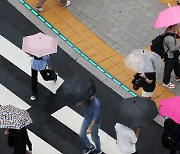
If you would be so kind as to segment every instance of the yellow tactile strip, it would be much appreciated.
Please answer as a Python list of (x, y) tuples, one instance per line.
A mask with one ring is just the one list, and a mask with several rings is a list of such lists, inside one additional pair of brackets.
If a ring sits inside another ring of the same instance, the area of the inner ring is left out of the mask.
[[(70, 13), (64, 8), (61, 8), (61, 7), (56, 0), (47, 0), (44, 6), (43, 7), (45, 11), (41, 12), (40, 15), (48, 21), (53, 26), (58, 30), (70, 41), (78, 48), (85, 53), (88, 57), (94, 61), (101, 67), (126, 86), (137, 94), (141, 96), (141, 90), (137, 91), (133, 91), (131, 81), (132, 79), (134, 74), (135, 73), (131, 71), (126, 69), (123, 62), (123, 57), (110, 47), (98, 37), (84, 25)], [(158, 100), (162, 98), (166, 98), (175, 95), (158, 84), (157, 83), (157, 87), (154, 95), (154, 99), (157, 103)], [(32, 8), (36, 1), (36, 0), (28, 0), (26, 1)]]
[(178, 0), (159, 0), (160, 2), (166, 5), (168, 5), (169, 2), (170, 6), (175, 6), (177, 1)]

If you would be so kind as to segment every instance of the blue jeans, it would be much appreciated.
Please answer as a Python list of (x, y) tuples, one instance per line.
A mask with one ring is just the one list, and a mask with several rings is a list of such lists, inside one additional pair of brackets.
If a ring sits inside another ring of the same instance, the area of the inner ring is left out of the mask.
[[(101, 150), (100, 139), (98, 135), (98, 133), (100, 126), (100, 121), (99, 123), (95, 123), (95, 124), (92, 129), (91, 132), (91, 136), (92, 140), (95, 144), (96, 148), (96, 150), (100, 151)], [(80, 137), (83, 141), (87, 148), (91, 147), (92, 144), (90, 142), (87, 136), (86, 132), (89, 126), (90, 125), (86, 122), (85, 118), (83, 121), (79, 135)]]

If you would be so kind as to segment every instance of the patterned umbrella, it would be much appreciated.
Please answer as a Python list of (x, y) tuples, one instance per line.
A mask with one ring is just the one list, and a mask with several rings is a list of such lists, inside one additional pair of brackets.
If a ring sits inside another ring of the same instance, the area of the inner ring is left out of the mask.
[(4, 106), (0, 106), (0, 128), (16, 129), (20, 129), (32, 123), (32, 120), (28, 112), (24, 110), (22, 110), (18, 108), (11, 105), (8, 105)]

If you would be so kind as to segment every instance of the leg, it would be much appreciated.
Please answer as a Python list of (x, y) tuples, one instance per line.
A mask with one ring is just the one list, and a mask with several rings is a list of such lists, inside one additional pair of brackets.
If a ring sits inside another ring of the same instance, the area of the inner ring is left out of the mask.
[(38, 1), (35, 5), (34, 7), (39, 8), (41, 8), (44, 4), (46, 0), (38, 0)]
[(83, 141), (87, 148), (90, 148), (91, 146), (92, 145), (87, 137), (86, 130), (87, 132), (88, 125), (86, 121), (84, 119), (83, 121), (79, 135), (80, 137)]
[(98, 135), (98, 134), (100, 127), (100, 123), (97, 123), (93, 126), (91, 134), (92, 140), (95, 144), (96, 145), (96, 149), (97, 151), (101, 151), (100, 138)]
[(41, 71), (40, 72), (41, 75), (45, 81), (54, 80), (58, 79), (57, 78), (57, 74), (51, 72), (51, 73), (47, 70), (46, 69)]
[(174, 74), (177, 76), (175, 77), (179, 77), (180, 79), (180, 62), (178, 56), (179, 58), (179, 51), (176, 56), (176, 53), (174, 56)]
[(31, 69), (31, 76), (32, 74), (31, 79), (31, 83), (32, 91), (32, 95), (38, 96), (37, 95), (37, 81), (38, 71), (33, 69)]
[(174, 58), (169, 58), (165, 60), (165, 64), (164, 73), (163, 82), (164, 84), (168, 84), (170, 82), (171, 74), (172, 71), (174, 67)]

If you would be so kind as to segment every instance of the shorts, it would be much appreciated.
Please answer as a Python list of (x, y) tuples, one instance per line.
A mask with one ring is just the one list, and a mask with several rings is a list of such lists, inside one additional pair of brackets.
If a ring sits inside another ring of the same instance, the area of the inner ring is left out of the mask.
[(153, 92), (145, 92), (143, 89), (142, 91), (142, 97), (152, 97)]

